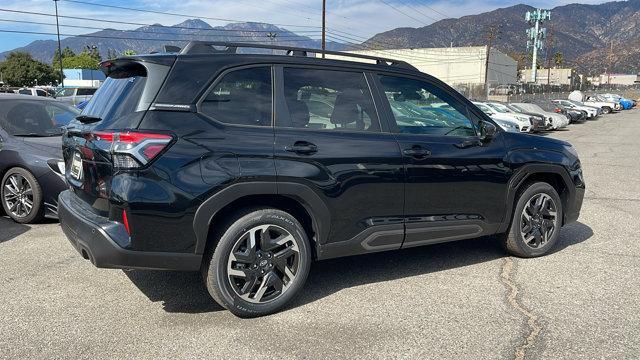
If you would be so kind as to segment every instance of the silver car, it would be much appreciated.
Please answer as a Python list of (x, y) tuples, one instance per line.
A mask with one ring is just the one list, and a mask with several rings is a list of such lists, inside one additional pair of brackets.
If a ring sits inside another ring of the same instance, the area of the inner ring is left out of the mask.
[(85, 87), (76, 87), (74, 88), (70, 87), (61, 89), (56, 93), (55, 98), (61, 101), (70, 105), (75, 106), (82, 102), (90, 99), (93, 95), (96, 92), (97, 88)]

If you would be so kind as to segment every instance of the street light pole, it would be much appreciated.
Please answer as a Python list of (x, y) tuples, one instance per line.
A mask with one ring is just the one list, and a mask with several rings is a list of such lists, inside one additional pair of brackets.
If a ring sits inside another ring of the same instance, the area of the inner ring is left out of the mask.
[(53, 0), (55, 5), (56, 26), (57, 30), (57, 37), (59, 56), (60, 76), (61, 86), (64, 87), (64, 79), (62, 55), (61, 43), (59, 25), (58, 11), (57, 2), (60, 0)]

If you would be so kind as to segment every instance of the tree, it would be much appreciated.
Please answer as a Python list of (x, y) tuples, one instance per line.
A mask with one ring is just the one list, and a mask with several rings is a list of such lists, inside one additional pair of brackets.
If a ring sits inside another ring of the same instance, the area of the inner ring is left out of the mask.
[(553, 56), (553, 60), (555, 65), (559, 67), (560, 66), (561, 66), (564, 60), (563, 58), (563, 54), (560, 52), (556, 52)]
[(129, 49), (130, 50), (126, 50), (122, 52), (122, 55), (125, 56), (133, 56), (138, 54), (133, 50)]
[[(59, 71), (60, 64), (59, 53), (58, 49), (54, 50), (54, 54), (52, 62), (53, 67)], [(65, 47), (62, 52), (62, 56), (64, 60), (64, 58), (72, 57), (76, 56), (75, 52), (71, 49), (69, 47)]]
[(4, 62), (0, 63), (0, 71), (3, 75), (5, 83), (11, 86), (33, 86), (36, 84), (52, 84), (58, 82), (58, 77), (53, 68), (49, 65), (33, 59), (29, 53), (23, 52), (11, 52), (6, 58)]

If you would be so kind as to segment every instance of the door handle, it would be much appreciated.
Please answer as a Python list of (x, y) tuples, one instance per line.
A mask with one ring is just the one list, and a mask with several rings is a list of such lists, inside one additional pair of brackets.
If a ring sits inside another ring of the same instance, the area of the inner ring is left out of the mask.
[(403, 150), (404, 155), (416, 158), (423, 158), (431, 155), (431, 151), (427, 149), (425, 149), (419, 146), (413, 146), (412, 148)]
[(311, 154), (315, 153), (319, 150), (315, 144), (304, 141), (297, 141), (292, 145), (288, 145), (284, 147), (284, 150), (288, 152), (293, 152), (295, 153), (308, 155)]

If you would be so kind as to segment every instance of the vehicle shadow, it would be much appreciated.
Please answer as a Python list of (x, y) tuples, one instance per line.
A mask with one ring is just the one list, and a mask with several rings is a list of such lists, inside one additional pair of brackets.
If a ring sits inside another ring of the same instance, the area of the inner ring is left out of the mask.
[[(302, 294), (288, 306), (290, 308), (300, 306), (326, 297), (343, 289), (365, 284), (387, 281), (442, 271), (449, 269), (468, 266), (505, 257), (507, 253), (495, 237), (480, 238), (401, 250), (328, 260), (314, 263)], [(168, 312), (191, 313), (203, 313), (224, 310), (218, 305), (210, 298), (199, 273), (168, 272), (156, 271), (137, 271), (124, 271), (134, 285), (153, 302), (162, 301), (164, 310)], [(582, 223), (578, 222), (562, 228), (559, 242), (553, 253), (588, 240), (593, 234), (592, 228)]]
[(0, 243), (2, 243), (11, 240), (16, 237), (27, 232), (30, 228), (29, 226), (21, 224), (15, 222), (9, 218), (0, 216)]

